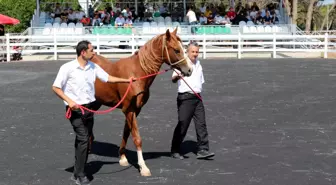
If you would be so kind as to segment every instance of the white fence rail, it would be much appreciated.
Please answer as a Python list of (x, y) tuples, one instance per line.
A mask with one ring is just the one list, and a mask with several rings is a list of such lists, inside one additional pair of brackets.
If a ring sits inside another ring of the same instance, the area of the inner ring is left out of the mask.
[[(200, 52), (203, 58), (207, 58), (207, 53), (237, 53), (239, 60), (242, 56), (242, 53), (251, 52), (256, 53), (267, 52), (272, 53), (272, 57), (276, 58), (278, 52), (315, 52), (324, 53), (324, 58), (328, 58), (328, 52), (336, 52), (336, 43), (331, 41), (336, 39), (336, 35), (330, 35), (327, 33), (323, 35), (285, 35), (273, 33), (268, 35), (252, 34), (242, 34), (238, 33), (237, 35), (182, 35), (180, 36), (185, 46), (187, 44), (192, 40), (198, 42), (200, 46)], [(83, 39), (88, 40), (96, 47), (95, 51), (99, 54), (106, 53), (127, 53), (132, 54), (142, 46), (150, 39), (156, 35), (115, 35), (111, 36), (105, 35), (80, 35), (66, 36), (54, 34), (53, 36), (39, 36), (33, 35), (19, 36), (6, 34), (6, 37), (0, 37), (0, 56), (5, 55), (8, 62), (11, 60), (11, 54), (18, 52), (12, 49), (15, 46), (19, 46), (23, 48), (22, 55), (30, 55), (44, 53), (53, 54), (55, 60), (57, 60), (59, 54), (68, 53), (75, 54), (75, 47), (78, 42)], [(49, 42), (33, 42), (33, 41), (44, 39), (52, 40)], [(295, 47), (303, 44), (309, 46), (308, 48)], [(67, 37), (67, 42), (64, 41), (64, 37)], [(302, 43), (296, 40), (304, 40)], [(57, 42), (61, 39), (63, 42)], [(120, 46), (124, 46), (122, 50)]]

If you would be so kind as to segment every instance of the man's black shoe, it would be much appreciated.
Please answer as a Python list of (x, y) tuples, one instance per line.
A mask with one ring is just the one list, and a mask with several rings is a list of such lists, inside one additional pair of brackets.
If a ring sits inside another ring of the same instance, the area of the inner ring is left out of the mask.
[(197, 159), (207, 159), (212, 157), (216, 155), (212, 152), (210, 153), (209, 151), (205, 150), (201, 150), (197, 152)]
[(171, 157), (174, 158), (182, 160), (184, 159), (184, 157), (178, 153), (173, 153), (172, 152)]

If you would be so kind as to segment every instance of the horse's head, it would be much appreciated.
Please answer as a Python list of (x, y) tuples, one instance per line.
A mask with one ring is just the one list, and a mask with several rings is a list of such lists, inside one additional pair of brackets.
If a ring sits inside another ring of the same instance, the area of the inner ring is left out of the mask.
[(163, 34), (162, 56), (165, 60), (164, 61), (169, 65), (172, 67), (181, 71), (183, 75), (188, 76), (192, 75), (192, 63), (184, 51), (181, 39), (177, 36), (177, 28), (172, 32), (171, 33), (168, 29), (165, 34)]

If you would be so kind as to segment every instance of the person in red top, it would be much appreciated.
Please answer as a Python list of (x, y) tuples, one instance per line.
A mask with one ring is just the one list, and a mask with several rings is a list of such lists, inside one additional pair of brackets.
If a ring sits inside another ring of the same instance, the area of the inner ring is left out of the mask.
[(80, 21), (83, 25), (84, 26), (89, 26), (90, 24), (90, 18), (85, 16), (85, 14), (82, 19)]
[(230, 7), (229, 12), (228, 10), (227, 15), (231, 21), (232, 20), (236, 17), (236, 14), (233, 8), (234, 7)]

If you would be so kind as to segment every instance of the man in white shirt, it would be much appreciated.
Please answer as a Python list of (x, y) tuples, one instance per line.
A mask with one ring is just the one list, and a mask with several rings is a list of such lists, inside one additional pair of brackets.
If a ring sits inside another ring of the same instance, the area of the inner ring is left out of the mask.
[[(178, 116), (178, 123), (174, 131), (171, 148), (171, 154), (173, 158), (184, 159), (183, 155), (180, 154), (180, 147), (187, 133), (188, 128), (193, 117), (195, 125), (197, 137), (197, 159), (207, 159), (214, 156), (215, 154), (209, 151), (209, 145), (207, 128), (206, 124), (204, 106), (202, 100), (199, 99), (182, 79), (178, 73), (174, 72), (172, 76), (172, 82), (174, 83), (178, 82), (178, 94), (177, 98)], [(202, 67), (199, 60), (198, 61), (199, 47), (196, 42), (191, 42), (188, 46), (187, 52), (190, 59), (193, 63), (193, 73), (188, 77), (183, 77), (184, 79), (196, 93), (200, 96), (202, 89), (202, 84), (204, 83), (204, 79)]]
[(193, 7), (189, 7), (189, 9), (186, 15), (188, 17), (189, 23), (191, 26), (191, 32), (193, 35), (196, 31), (196, 27), (194, 25), (198, 24), (197, 23), (197, 18), (195, 13), (192, 8)]
[(66, 63), (61, 66), (52, 87), (53, 91), (63, 100), (67, 110), (70, 106), (71, 112), (71, 116), (70, 121), (74, 131), (76, 133), (75, 146), (75, 156), (74, 173), (71, 179), (77, 182), (75, 184), (83, 185), (87, 185), (90, 181), (87, 177), (84, 171), (84, 167), (87, 161), (89, 144), (90, 140), (93, 136), (92, 129), (94, 120), (93, 117), (93, 113), (88, 112), (83, 115), (80, 110), (78, 105), (84, 106), (90, 109), (94, 109), (96, 99), (95, 98), (95, 91), (94, 84), (97, 77), (104, 82), (119, 83), (117, 82), (129, 83), (132, 78), (126, 79), (110, 76), (99, 66), (89, 60), (95, 55), (95, 53), (90, 42), (85, 40), (78, 43), (76, 47), (77, 59)]

